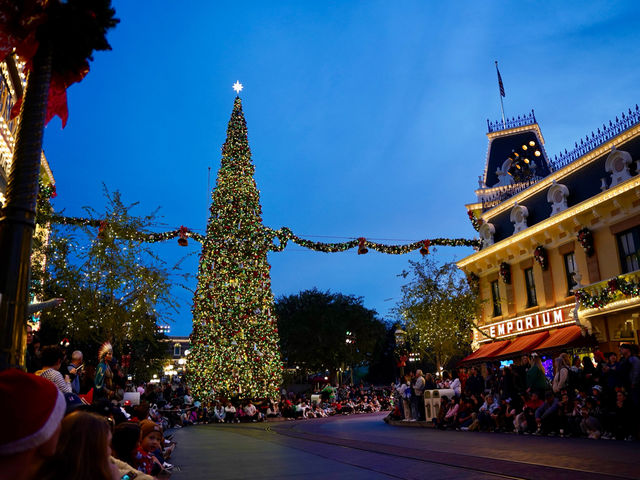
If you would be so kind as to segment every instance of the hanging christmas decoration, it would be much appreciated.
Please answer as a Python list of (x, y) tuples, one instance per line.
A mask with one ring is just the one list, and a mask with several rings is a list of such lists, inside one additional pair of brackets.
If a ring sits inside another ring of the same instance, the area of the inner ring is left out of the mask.
[(366, 243), (366, 239), (364, 237), (360, 237), (358, 240), (358, 255), (360, 255), (368, 253), (368, 250), (365, 244)]
[(423, 241), (423, 245), (420, 249), (420, 253), (424, 256), (429, 254), (429, 248), (431, 243), (430, 240), (425, 240)]
[(586, 227), (585, 227), (578, 231), (577, 236), (578, 240), (581, 245), (587, 256), (592, 256), (594, 252), (593, 236), (591, 231)]
[(475, 211), (468, 210), (467, 213), (470, 220), (474, 229), (478, 232), (480, 228), (484, 222), (482, 218), (477, 217), (474, 212)]
[(510, 265), (506, 262), (502, 262), (500, 265), (499, 274), (501, 278), (505, 284), (511, 284), (511, 269)]
[(178, 243), (181, 246), (186, 247), (188, 244), (187, 236), (188, 230), (185, 226), (181, 226), (179, 230), (179, 234)]
[(548, 259), (546, 249), (542, 246), (540, 245), (535, 248), (534, 253), (534, 258), (543, 270), (547, 270), (548, 266)]
[[(106, 39), (106, 31), (114, 26), (120, 21), (114, 18), (115, 11), (111, 7), (111, 2), (103, 0), (60, 0), (16, 2), (8, 0), (0, 0), (0, 62), (14, 51), (25, 63), (25, 73), (29, 74), (34, 67), (33, 59), (41, 46), (50, 50), (51, 58), (51, 75), (46, 112), (46, 123), (56, 115), (60, 117), (64, 128), (68, 116), (66, 90), (72, 84), (81, 81), (89, 71), (89, 62), (94, 51), (112, 49)], [(15, 118), (20, 112), (22, 97), (20, 97), (11, 110), (11, 119)]]
[(469, 286), (473, 292), (477, 293), (479, 292), (480, 280), (479, 276), (473, 272), (472, 272), (467, 275), (467, 282)]
[[(636, 280), (628, 280), (622, 275), (608, 280), (606, 287), (598, 290), (593, 293), (589, 293), (586, 288), (576, 290), (575, 295), (576, 299), (580, 304), (581, 309), (588, 308), (602, 308), (611, 303), (626, 298), (635, 298), (640, 297), (640, 282)], [(594, 290), (590, 286), (589, 289)]]

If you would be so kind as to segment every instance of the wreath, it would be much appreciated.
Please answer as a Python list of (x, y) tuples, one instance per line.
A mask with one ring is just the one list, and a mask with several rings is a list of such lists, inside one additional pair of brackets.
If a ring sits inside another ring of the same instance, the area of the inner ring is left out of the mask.
[(510, 265), (506, 262), (504, 262), (500, 264), (500, 266), (499, 275), (505, 284), (511, 284), (511, 270)]
[(592, 256), (594, 252), (593, 236), (591, 231), (585, 227), (578, 231), (577, 236), (578, 240), (585, 252), (587, 256)]
[(548, 259), (546, 249), (542, 246), (540, 245), (535, 248), (534, 253), (534, 258), (539, 265), (541, 266), (542, 270), (547, 270), (548, 266)]

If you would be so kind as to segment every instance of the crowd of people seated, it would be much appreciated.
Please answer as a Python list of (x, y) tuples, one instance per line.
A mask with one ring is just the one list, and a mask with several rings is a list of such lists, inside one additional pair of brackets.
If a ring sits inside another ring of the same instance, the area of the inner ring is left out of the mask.
[(343, 415), (383, 411), (391, 408), (391, 389), (376, 390), (364, 385), (354, 387), (343, 385), (339, 387), (326, 387), (321, 391), (317, 391), (310, 396), (304, 393), (297, 394), (283, 390), (279, 401), (265, 399), (253, 401), (249, 400), (219, 398), (210, 403), (192, 402), (188, 389), (182, 402), (182, 394), (185, 389), (184, 385), (179, 382), (161, 386), (157, 385), (150, 386), (142, 397), (157, 408), (151, 412), (161, 414), (157, 420), (166, 424), (167, 428), (185, 426), (204, 423), (235, 423), (258, 422), (272, 419), (286, 419), (290, 420), (327, 417), (338, 414)]
[[(437, 428), (470, 431), (494, 431), (524, 434), (628, 440), (638, 439), (640, 425), (640, 361), (637, 344), (622, 344), (619, 352), (602, 353), (597, 350), (593, 356), (571, 357), (566, 351), (554, 358), (552, 371), (546, 372), (540, 356), (535, 354), (523, 356), (515, 365), (503, 366), (498, 362), (485, 364), (480, 367), (460, 368), (450, 375), (446, 372), (437, 380), (430, 375), (423, 376), (421, 371), (406, 376), (395, 388), (396, 406), (390, 418), (407, 421), (425, 420), (432, 421)], [(454, 393), (442, 396), (441, 404), (433, 418), (425, 419), (423, 390), (433, 388), (450, 389)]]

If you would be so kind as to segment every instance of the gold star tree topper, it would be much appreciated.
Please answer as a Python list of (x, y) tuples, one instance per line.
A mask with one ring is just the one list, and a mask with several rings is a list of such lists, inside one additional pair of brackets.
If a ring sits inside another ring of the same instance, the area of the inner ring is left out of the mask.
[(239, 94), (241, 90), (242, 92), (243, 86), (239, 81), (235, 81), (237, 82), (235, 83), (232, 88), (236, 91), (237, 94)]

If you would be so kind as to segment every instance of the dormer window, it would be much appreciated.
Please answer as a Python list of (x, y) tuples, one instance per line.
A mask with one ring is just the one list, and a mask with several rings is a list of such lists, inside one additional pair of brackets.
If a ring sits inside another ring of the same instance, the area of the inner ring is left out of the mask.
[(561, 184), (557, 184), (554, 180), (548, 192), (547, 197), (547, 201), (551, 204), (552, 208), (551, 215), (554, 215), (568, 208), (567, 202), (567, 198), (569, 194), (569, 190), (566, 186)]
[(629, 166), (632, 162), (632, 156), (627, 152), (618, 150), (612, 145), (612, 150), (605, 162), (605, 170), (611, 174), (611, 183), (610, 187), (612, 187), (627, 180), (631, 177)]
[(528, 228), (527, 221), (528, 213), (528, 209), (524, 206), (520, 205), (516, 202), (510, 216), (510, 220), (514, 225), (514, 233), (517, 233), (527, 228)]

